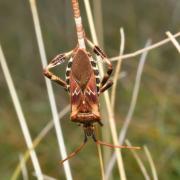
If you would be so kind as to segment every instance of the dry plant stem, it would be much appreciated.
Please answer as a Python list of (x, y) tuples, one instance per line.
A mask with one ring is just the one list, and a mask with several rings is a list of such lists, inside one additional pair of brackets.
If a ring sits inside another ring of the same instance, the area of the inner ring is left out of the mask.
[(168, 30), (166, 33), (166, 34), (171, 40), (173, 44), (180, 54), (180, 46), (178, 42)]
[[(102, 153), (100, 145), (96, 143), (98, 154), (100, 166), (101, 174), (101, 175), (102, 178), (100, 179), (105, 180), (105, 176), (104, 167)], [(96, 136), (98, 136), (98, 129), (95, 125)]]
[[(141, 171), (143, 175), (145, 180), (150, 180), (150, 177), (145, 166), (142, 161), (141, 158), (140, 158), (135, 150), (131, 150), (132, 153), (139, 166)], [(132, 144), (127, 140), (125, 141), (128, 146), (132, 146)]]
[[(51, 82), (47, 79), (45, 77), (45, 80), (47, 88), (50, 104), (53, 118), (54, 124), (55, 129), (58, 142), (59, 149), (62, 159), (66, 158), (67, 156), (66, 148), (65, 145), (62, 131), (60, 121), (59, 121), (57, 108), (53, 91)], [(47, 66), (47, 60), (42, 35), (39, 19), (35, 0), (29, 0), (32, 14), (33, 18), (34, 26), (36, 34), (37, 41), (39, 49), (41, 60), (43, 68)], [(72, 176), (69, 164), (69, 162), (68, 161), (63, 164), (66, 177), (66, 179), (71, 180), (72, 180)]]
[[(108, 91), (104, 92), (104, 99), (105, 97), (106, 106), (108, 113), (110, 126), (113, 142), (114, 144), (118, 144), (118, 137), (116, 128), (115, 121), (113, 113), (111, 106), (110, 99), (108, 92), (106, 92)], [(91, 10), (89, 2), (89, 0), (84, 0), (85, 7), (88, 19), (91, 35), (94, 43), (98, 45), (98, 40), (97, 38), (94, 24)], [(121, 179), (122, 180), (126, 180), (126, 177), (123, 162), (121, 154), (119, 149), (116, 148), (115, 151), (117, 159), (118, 168)], [(101, 63), (99, 63), (99, 60), (97, 56), (98, 64), (101, 77), (104, 73), (103, 72), (103, 68)]]
[[(8, 86), (13, 103), (16, 111), (21, 128), (24, 137), (28, 148), (31, 149), (32, 145), (33, 147), (32, 141), (28, 127), (26, 121), (25, 117), (23, 113), (22, 107), (21, 107), (19, 99), (15, 89), (14, 84), (12, 80), (11, 75), (9, 71), (8, 66), (7, 66), (5, 57), (2, 49), (0, 44), (0, 63), (2, 67), (3, 72)], [(37, 174), (39, 180), (42, 180), (42, 173), (40, 165), (36, 154), (34, 150), (33, 149), (30, 153), (31, 158), (34, 168), (34, 169)]]
[[(43, 180), (58, 180), (56, 178), (48, 176), (48, 175), (43, 174)], [(36, 175), (37, 174), (33, 173), (33, 176), (36, 177)]]
[[(135, 83), (132, 96), (130, 105), (127, 116), (126, 117), (122, 128), (119, 134), (119, 144), (123, 144), (127, 131), (127, 130), (132, 119), (132, 118), (136, 104), (139, 90), (140, 86), (141, 79), (142, 73), (144, 67), (145, 61), (148, 53), (146, 50), (142, 55), (140, 59), (140, 61), (138, 66), (137, 73), (135, 81)], [(106, 175), (107, 179), (108, 179), (111, 173), (115, 163), (115, 155), (114, 153), (110, 160), (106, 169)], [(150, 45), (150, 41), (147, 41), (146, 45), (144, 46), (146, 47)]]
[[(159, 47), (171, 41), (171, 39), (169, 38), (167, 38), (163, 40), (150, 46), (136, 51), (132, 53), (125, 54), (121, 56), (121, 59), (126, 59), (134, 57), (141, 54), (146, 51), (150, 51), (151, 50)], [(117, 61), (120, 57), (118, 56), (117, 57), (113, 57), (109, 59), (112, 61)], [(171, 35), (175, 38), (179, 37), (180, 36), (180, 32), (177, 33), (173, 35)]]
[[(120, 57), (116, 66), (115, 73), (113, 79), (113, 83), (111, 97), (111, 103), (113, 111), (114, 111), (115, 100), (116, 96), (116, 91), (118, 79), (121, 68), (122, 61)], [(125, 44), (125, 37), (123, 28), (120, 28), (121, 43), (120, 44), (120, 51), (119, 56), (121, 57), (123, 55)]]
[[(94, 17), (97, 17), (94, 20), (96, 30), (97, 30), (96, 32), (98, 37), (98, 41), (101, 48), (103, 49), (104, 45), (103, 29), (103, 25), (102, 8), (102, 0), (95, 0), (91, 1), (93, 2), (93, 11)], [(102, 129), (102, 137), (103, 139), (107, 139), (108, 137), (109, 141), (111, 139), (110, 135), (111, 136), (109, 131), (109, 127), (105, 126)], [(110, 152), (111, 150), (107, 148), (103, 148), (104, 163), (106, 163), (106, 158), (108, 161), (110, 154)], [(103, 174), (104, 172), (104, 168), (102, 163), (103, 163), (103, 160), (102, 162), (100, 165), (102, 165), (101, 168), (102, 169), (103, 167)], [(99, 150), (101, 150), (99, 146), (100, 145), (97, 145)], [(101, 157), (99, 159), (101, 162)], [(102, 170), (101, 173), (102, 174)], [(103, 175), (104, 177), (104, 173)], [(103, 110), (103, 107), (102, 108)]]
[[(30, 133), (27, 125), (26, 122), (25, 116), (24, 116), (22, 108), (20, 104), (19, 99), (17, 95), (16, 90), (14, 86), (14, 84), (12, 80), (11, 75), (9, 71), (8, 66), (7, 66), (5, 57), (2, 50), (1, 45), (0, 46), (0, 61), (3, 71), (11, 96), (16, 112), (18, 117), (22, 132), (26, 142), (28, 148), (31, 149), (32, 145), (32, 141)], [(39, 180), (42, 180), (42, 173), (40, 165), (35, 151), (33, 149), (30, 153), (31, 158), (34, 168), (34, 169), (37, 174)]]
[(28, 180), (29, 178), (28, 177), (28, 173), (27, 169), (26, 164), (23, 160), (23, 155), (21, 154), (20, 153), (19, 157), (21, 169), (23, 180)]
[(154, 180), (158, 180), (158, 177), (154, 162), (153, 161), (151, 154), (147, 147), (148, 146), (144, 146), (144, 150), (150, 165), (152, 173), (153, 179)]
[(97, 149), (98, 153), (100, 166), (101, 172), (101, 174), (102, 180), (105, 180), (105, 176), (104, 167), (102, 153), (101, 148), (99, 144), (95, 144), (97, 145)]
[(99, 42), (100, 47), (103, 48), (104, 46), (104, 40), (103, 33), (104, 35), (103, 27), (103, 23), (102, 8), (102, 0), (93, 0), (93, 11), (94, 17), (97, 17), (93, 20), (95, 21), (95, 26), (97, 30), (97, 34)]
[[(49, 124), (48, 122), (47, 124), (41, 131), (38, 135), (33, 141), (33, 145), (32, 149), (34, 150), (40, 143), (42, 140), (54, 126), (53, 120), (50, 120)], [(26, 163), (28, 161), (30, 154), (30, 150), (27, 150), (23, 155), (22, 162), (19, 163), (16, 168), (11, 178), (11, 180), (15, 180), (18, 179), (21, 169), (21, 165), (20, 163)], [(58, 118), (61, 118), (67, 114), (70, 110), (70, 105), (67, 106), (59, 113)]]

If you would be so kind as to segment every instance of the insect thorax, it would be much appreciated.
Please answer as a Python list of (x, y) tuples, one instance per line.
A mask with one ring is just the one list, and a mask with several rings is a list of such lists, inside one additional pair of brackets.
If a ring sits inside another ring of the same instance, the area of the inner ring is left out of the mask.
[(66, 78), (67, 88), (68, 92), (70, 92), (70, 74), (72, 74), (78, 84), (82, 87), (84, 87), (87, 83), (90, 77), (92, 72), (94, 73), (96, 83), (97, 93), (99, 93), (100, 81), (99, 71), (97, 65), (97, 64), (93, 58), (89, 54), (89, 53), (83, 50), (77, 50), (77, 52), (68, 62), (68, 64), (66, 70), (66, 75), (65, 80)]

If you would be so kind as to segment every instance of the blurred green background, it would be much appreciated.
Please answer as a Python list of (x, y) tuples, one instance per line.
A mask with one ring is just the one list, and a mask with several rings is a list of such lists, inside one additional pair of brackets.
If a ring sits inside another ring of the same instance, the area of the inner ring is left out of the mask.
[[(176, 180), (180, 179), (180, 143), (179, 139), (180, 133), (180, 78), (180, 66), (179, 55), (177, 51), (171, 43), (149, 52), (143, 74), (139, 96), (132, 123), (129, 128), (127, 138), (135, 145), (147, 145), (151, 153), (155, 163), (159, 178), (163, 180)], [(52, 117), (49, 104), (44, 78), (42, 74), (42, 69), (28, 0), (0, 0), (0, 41), (4, 51), (15, 85), (18, 94), (33, 138), (35, 138), (41, 130)], [(94, 12), (96, 21), (102, 12), (102, 25), (97, 22), (97, 30), (102, 43), (103, 48), (109, 57), (117, 56), (119, 53), (119, 45), (120, 41), (119, 28), (124, 27), (126, 40), (125, 53), (131, 52), (143, 48), (148, 38), (154, 43), (163, 39), (166, 37), (165, 32), (168, 30), (176, 34), (180, 29), (180, 0), (141, 0), (137, 1), (129, 0), (102, 0), (101, 12), (99, 12), (96, 5), (97, 1), (91, 1)], [(77, 42), (70, 0), (37, 0), (38, 9), (47, 56), (49, 60), (58, 53), (67, 51), (75, 47)], [(19, 154), (25, 152), (26, 146), (3, 74), (0, 67), (0, 179), (6, 180), (10, 178), (15, 168), (19, 161)], [(118, 86), (116, 104), (116, 120), (118, 132), (120, 130), (128, 110), (132, 93), (139, 57), (123, 61), (122, 71), (126, 72), (127, 76), (118, 82)], [(70, 161), (71, 166), (74, 179), (96, 180), (100, 179), (100, 171), (96, 146), (90, 140), (88, 144), (85, 148), (79, 155)], [(50, 132), (37, 148), (37, 153), (44, 173), (50, 176), (60, 179), (65, 179), (63, 169), (58, 163), (60, 158), (55, 131)], [(83, 136), (82, 130), (74, 124), (69, 121), (69, 114), (61, 120), (65, 140), (68, 152), (70, 152), (82, 142)], [(130, 151), (123, 149), (123, 158), (128, 179), (144, 179)], [(63, 89), (55, 84), (53, 84), (57, 105), (59, 111), (69, 103), (69, 97)], [(83, 1), (81, 0), (80, 4), (81, 8), (81, 12), (87, 36), (91, 39), (84, 6)], [(27, 164), (30, 179), (36, 179), (32, 176), (33, 168), (30, 160)], [(151, 174), (147, 159), (143, 153), (139, 152), (150, 174)], [(120, 178), (119, 177), (116, 165), (112, 173), (115, 180)], [(65, 64), (58, 69), (59, 75), (64, 76)], [(108, 119), (104, 116), (103, 121), (108, 132)], [(114, 67), (117, 63), (113, 63)]]

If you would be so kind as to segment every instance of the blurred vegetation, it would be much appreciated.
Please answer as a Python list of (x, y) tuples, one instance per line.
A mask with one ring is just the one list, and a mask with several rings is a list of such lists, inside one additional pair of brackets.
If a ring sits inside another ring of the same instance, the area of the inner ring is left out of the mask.
[[(134, 145), (147, 145), (151, 151), (158, 173), (159, 179), (168, 180), (176, 180), (180, 179), (180, 144), (179, 138), (180, 134), (180, 78), (179, 66), (180, 68), (179, 54), (171, 43), (149, 52), (143, 75), (140, 92), (133, 120), (128, 131), (128, 137)], [(24, 111), (33, 138), (35, 138), (40, 131), (46, 124), (51, 119), (51, 115), (38, 49), (28, 0), (0, 0), (0, 40)], [(147, 39), (151, 38), (154, 43), (165, 38), (165, 33), (168, 29), (173, 33), (179, 32), (180, 22), (180, 0), (165, 0), (161, 1), (153, 0), (141, 0), (137, 1), (127, 0), (103, 0), (102, 8), (103, 20), (103, 25), (104, 49), (110, 58), (119, 54), (119, 28), (124, 27), (126, 38), (126, 46), (125, 53), (135, 51), (143, 47)], [(73, 19), (71, 9), (71, 2), (67, 0), (38, 0), (37, 2), (47, 56), (50, 59), (60, 52), (64, 52), (75, 47), (77, 42)], [(18, 162), (19, 153), (23, 153), (26, 149), (25, 143), (20, 128), (18, 121), (7, 87), (1, 68), (0, 69), (0, 157), (1, 161), (0, 170), (0, 177), (5, 180), (10, 178)], [(139, 57), (123, 61), (122, 71), (127, 72), (127, 76), (121, 80), (118, 85), (118, 90), (115, 110), (116, 114), (117, 129), (120, 130), (129, 107)], [(90, 140), (85, 149), (76, 157), (70, 161), (75, 179), (100, 179), (100, 171), (96, 147)], [(44, 173), (54, 177), (64, 179), (63, 169), (59, 165), (57, 160), (60, 159), (57, 146), (57, 142), (54, 131), (51, 131), (38, 147), (37, 151), (42, 167)], [(82, 130), (74, 124), (69, 121), (69, 114), (61, 120), (68, 152), (70, 152), (81, 143), (83, 136)], [(123, 150), (123, 156), (128, 179), (144, 179), (134, 159), (129, 151)], [(68, 94), (60, 87), (53, 83), (53, 85), (59, 111), (69, 103)], [(90, 37), (87, 20), (83, 4), (81, 0), (81, 10), (87, 36)], [(64, 76), (64, 65), (57, 70), (61, 76)], [(31, 160), (27, 165), (30, 174), (33, 170)], [(115, 167), (113, 172), (114, 179), (118, 179), (118, 172)], [(145, 164), (147, 163), (146, 157), (142, 154)], [(107, 122), (106, 117), (103, 122)], [(109, 123), (105, 123), (107, 127)]]

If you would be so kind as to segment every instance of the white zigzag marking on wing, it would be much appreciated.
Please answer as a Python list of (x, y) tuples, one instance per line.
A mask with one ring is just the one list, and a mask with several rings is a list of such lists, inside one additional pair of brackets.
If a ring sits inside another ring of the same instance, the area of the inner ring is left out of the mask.
[(89, 89), (84, 92), (87, 93), (89, 95), (94, 94), (92, 95), (96, 95), (96, 92), (94, 92), (89, 88), (87, 88)]
[(76, 88), (72, 94), (72, 96), (77, 95), (75, 96), (79, 95), (79, 94), (81, 90), (77, 91), (77, 86)]

